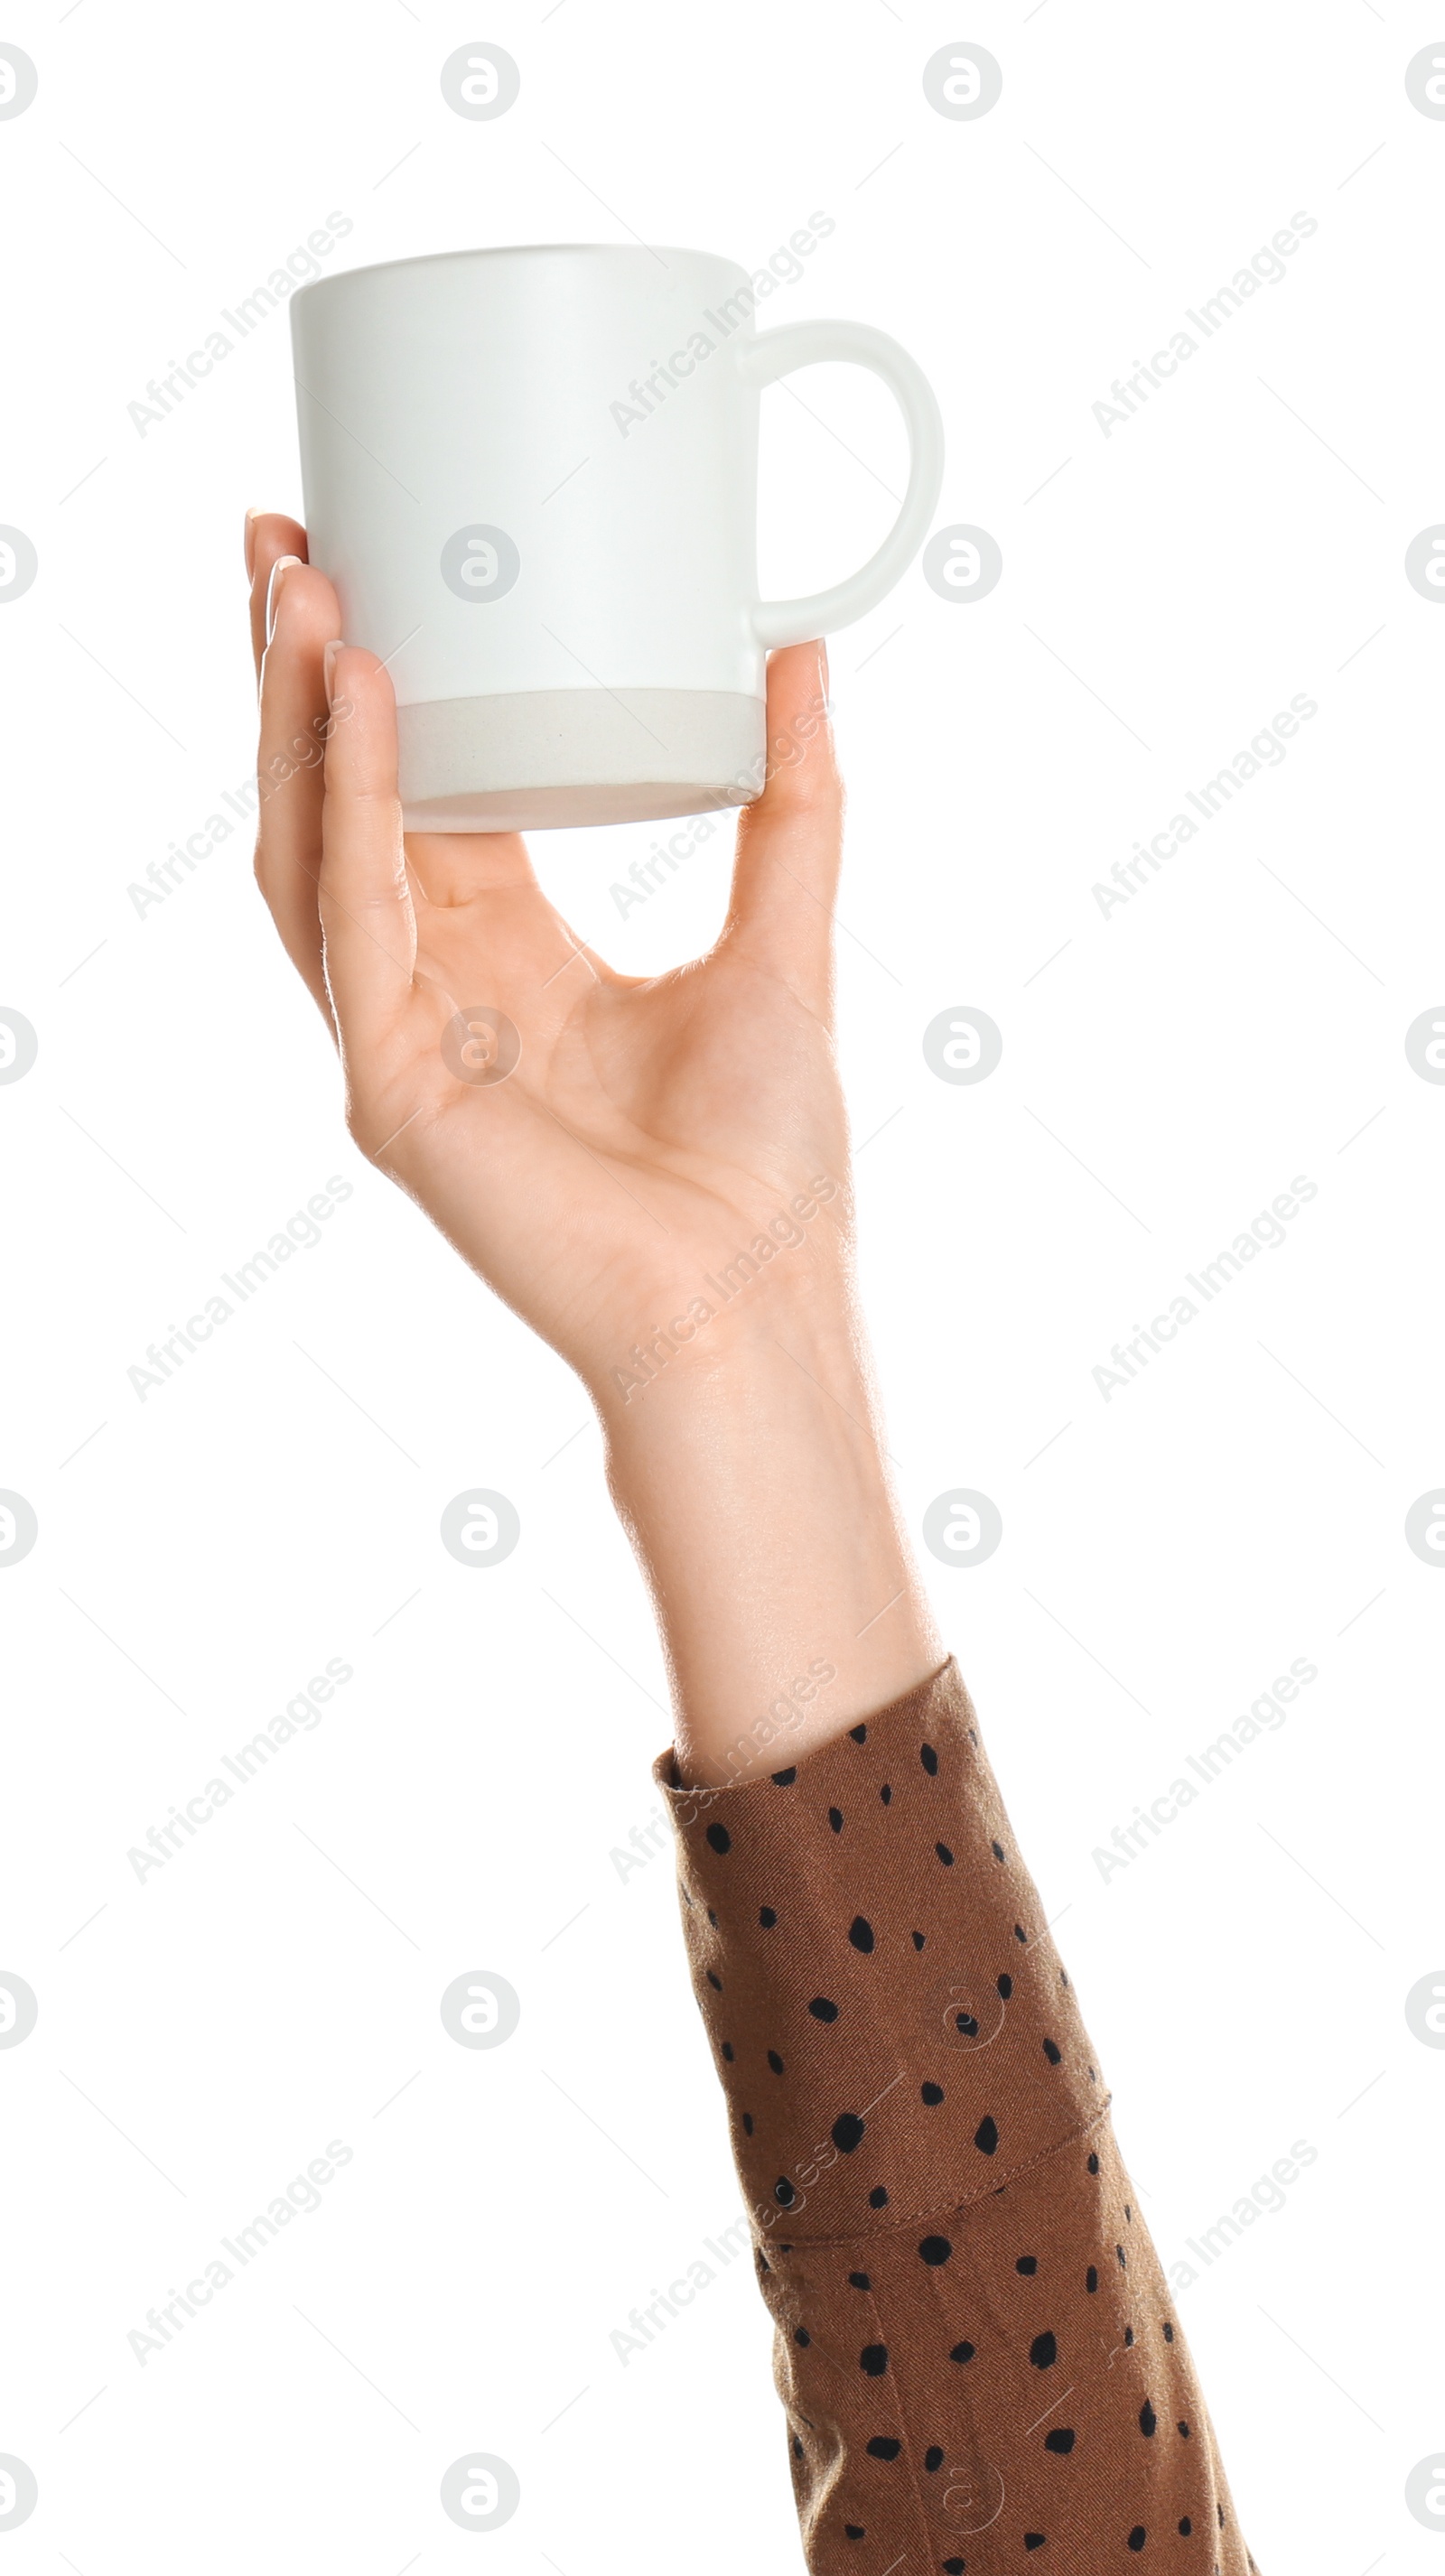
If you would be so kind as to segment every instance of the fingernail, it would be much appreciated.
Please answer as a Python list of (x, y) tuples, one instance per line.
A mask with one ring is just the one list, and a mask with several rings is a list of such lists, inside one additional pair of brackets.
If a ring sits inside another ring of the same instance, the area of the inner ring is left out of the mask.
[(272, 568), (269, 580), (267, 599), (267, 644), (273, 638), (280, 591), (285, 573), (293, 566), (299, 565), (301, 559), (292, 553), (278, 558)]
[(330, 639), (323, 648), (323, 677), (328, 710), (332, 707), (334, 693), (334, 670), (336, 657), (342, 647), (342, 639)]
[(246, 510), (244, 529), (244, 544), (245, 564), (248, 580), (254, 580), (255, 558), (256, 524), (260, 514), (257, 508), (252, 507)]

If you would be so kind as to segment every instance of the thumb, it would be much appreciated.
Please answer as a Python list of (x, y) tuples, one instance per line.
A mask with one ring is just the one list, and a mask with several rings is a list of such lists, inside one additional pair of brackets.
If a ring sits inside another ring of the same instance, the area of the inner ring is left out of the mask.
[(828, 665), (825, 645), (820, 641), (778, 649), (770, 656), (767, 674), (767, 772), (763, 796), (741, 811), (729, 914), (724, 932), (795, 989), (811, 1008), (826, 1009), (831, 983), (834, 905), (841, 860), (844, 799), (828, 712)]

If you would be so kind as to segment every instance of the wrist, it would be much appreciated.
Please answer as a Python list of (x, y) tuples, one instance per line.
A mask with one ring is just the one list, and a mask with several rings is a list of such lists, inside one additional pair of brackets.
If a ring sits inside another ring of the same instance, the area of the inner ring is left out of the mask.
[(845, 1296), (762, 1300), (719, 1332), (655, 1356), (651, 1375), (599, 1402), (607, 1438), (609, 1484), (650, 1586), (672, 1678), (679, 1755), (690, 1778), (704, 1784), (780, 1766), (913, 1686), (941, 1664), (943, 1653), (908, 1550), (891, 1485), (867, 1349)]
[(844, 1278), (801, 1272), (788, 1282), (776, 1277), (758, 1285), (751, 1297), (731, 1310), (716, 1305), (708, 1315), (672, 1317), (666, 1325), (653, 1327), (603, 1370), (592, 1372), (590, 1389), (612, 1451), (620, 1461), (657, 1452), (660, 1471), (671, 1443), (697, 1436), (705, 1420), (715, 1436), (746, 1435), (775, 1380), (786, 1367), (816, 1375), (838, 1401), (862, 1410), (867, 1427), (874, 1431), (868, 1352)]
[[(636, 1337), (624, 1346), (622, 1333), (588, 1353), (583, 1372), (605, 1425), (620, 1438), (674, 1408), (654, 1400), (656, 1392), (708, 1382), (721, 1402), (731, 1398), (741, 1406), (777, 1343), (816, 1344), (844, 1357), (853, 1338), (851, 1278), (851, 1192), (826, 1172), (801, 1193), (780, 1185), (747, 1211), (741, 1204), (709, 1225), (705, 1234), (684, 1236), (688, 1248), (665, 1286), (657, 1264), (635, 1303), (615, 1297)], [(769, 1218), (767, 1200), (777, 1201)]]

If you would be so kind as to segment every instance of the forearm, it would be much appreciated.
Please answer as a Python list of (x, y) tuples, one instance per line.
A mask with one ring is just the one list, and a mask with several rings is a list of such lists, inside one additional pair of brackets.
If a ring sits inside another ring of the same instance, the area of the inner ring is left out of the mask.
[(770, 1298), (764, 1289), (748, 1322), (676, 1355), (623, 1401), (604, 1407), (610, 1486), (650, 1587), (672, 1678), (678, 1760), (694, 1785), (749, 1778), (789, 1763), (937, 1671), (945, 1656), (909, 1553), (888, 1473), (868, 1355), (846, 1297)]
[(748, 1304), (687, 1350), (671, 1350), (605, 1411), (611, 1486), (650, 1582), (672, 1672), (677, 1741), (653, 1772), (672, 1813), (693, 1985), (725, 2092), (788, 2423), (789, 2457), (809, 2568), (833, 2576), (869, 2544), (874, 2565), (913, 2561), (964, 2576), (984, 2542), (990, 2568), (1052, 2546), (1063, 2567), (1127, 2564), (1150, 2544), (1197, 2543), (1216, 2576), (1249, 2576), (1249, 2559), (1173, 2300), (1113, 2139), (1100, 2067), (987, 1763), (973, 1706), (936, 1635), (896, 1511), (865, 1344), (849, 1297), (845, 1259), (752, 1283)]
[(954, 1666), (778, 1774), (702, 1796), (675, 1787), (666, 1755), (653, 1774), (673, 1817), (693, 1986), (726, 2097), (762, 2292), (775, 2322), (774, 2377), (787, 2412), (790, 2467), (812, 2576), (885, 2568), (995, 2576), (1033, 2563), (1064, 2576), (1160, 2566), (1182, 2576), (1253, 2576), (1170, 2289), (1111, 2134), (1103, 2073), (989, 1768), (975, 1711)]

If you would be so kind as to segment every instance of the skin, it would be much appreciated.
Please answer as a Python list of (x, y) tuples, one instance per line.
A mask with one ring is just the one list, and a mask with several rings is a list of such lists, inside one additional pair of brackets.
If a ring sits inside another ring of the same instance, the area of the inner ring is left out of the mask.
[[(482, 1279), (571, 1364), (592, 1397), (604, 1432), (609, 1487), (649, 1586), (670, 1671), (678, 1757), (689, 1786), (748, 1777), (790, 1761), (915, 1686), (945, 1660), (888, 1481), (870, 1358), (855, 1296), (848, 1128), (833, 1047), (833, 906), (841, 859), (843, 797), (826, 710), (827, 657), (821, 644), (775, 651), (768, 665), (769, 774), (762, 797), (741, 811), (728, 917), (711, 952), (654, 978), (622, 976), (578, 940), (541, 890), (518, 834), (402, 834), (392, 682), (372, 653), (339, 645), (338, 601), (293, 519), (251, 512), (245, 534), (265, 776), (255, 873), (284, 945), (321, 1011), (341, 1055), (349, 1130), (362, 1152), (410, 1194)], [(469, 1083), (447, 1064), (442, 1042), (460, 1013), (481, 1004), (503, 1012), (521, 1035), (520, 1061), (504, 1081)], [(714, 1283), (771, 1225), (774, 1250), (730, 1299)]]

